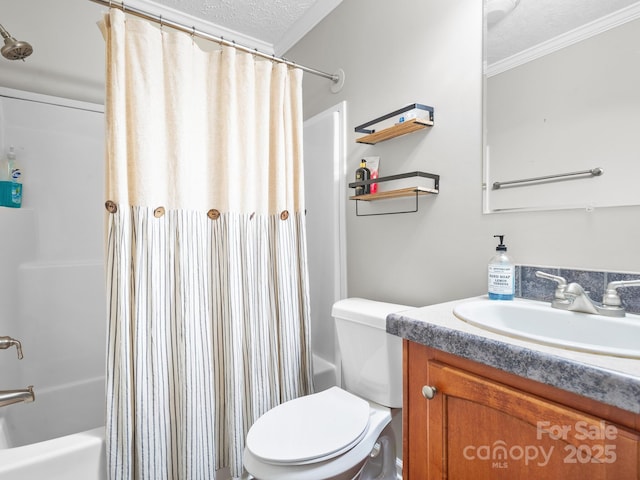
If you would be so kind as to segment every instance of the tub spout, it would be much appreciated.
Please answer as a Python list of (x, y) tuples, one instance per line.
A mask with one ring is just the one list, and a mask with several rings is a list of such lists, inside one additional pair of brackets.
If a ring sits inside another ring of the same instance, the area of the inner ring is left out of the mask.
[(0, 349), (6, 349), (11, 347), (16, 346), (18, 358), (21, 359), (23, 358), (22, 347), (20, 341), (17, 340), (8, 336), (0, 336)]
[(35, 399), (35, 395), (33, 391), (33, 386), (29, 386), (28, 388), (24, 389), (10, 390), (0, 391), (0, 407), (22, 402), (25, 403), (33, 402)]

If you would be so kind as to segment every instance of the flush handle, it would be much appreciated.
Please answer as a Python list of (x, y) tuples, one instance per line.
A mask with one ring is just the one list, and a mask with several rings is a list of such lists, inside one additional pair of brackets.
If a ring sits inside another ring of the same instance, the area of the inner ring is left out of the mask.
[(434, 386), (430, 386), (426, 385), (422, 387), (422, 394), (426, 399), (430, 400), (434, 398), (437, 392), (437, 388)]

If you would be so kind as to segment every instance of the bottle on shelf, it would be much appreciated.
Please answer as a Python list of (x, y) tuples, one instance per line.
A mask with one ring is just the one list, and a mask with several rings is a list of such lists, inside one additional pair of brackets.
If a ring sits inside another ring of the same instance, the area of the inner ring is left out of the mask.
[[(359, 167), (355, 173), (355, 178), (356, 182), (361, 181), (369, 180), (371, 176), (371, 172), (366, 165), (366, 160), (362, 159)], [(362, 195), (370, 193), (370, 185), (359, 185), (355, 187), (355, 195)]]

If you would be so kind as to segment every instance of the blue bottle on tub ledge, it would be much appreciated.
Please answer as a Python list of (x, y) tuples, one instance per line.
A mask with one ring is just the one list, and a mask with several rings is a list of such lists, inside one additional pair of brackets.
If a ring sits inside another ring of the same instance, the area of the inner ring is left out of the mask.
[(21, 175), (21, 170), (16, 167), (14, 147), (10, 147), (7, 156), (6, 162), (1, 173), (0, 182), (0, 206), (4, 206), (14, 208), (21, 208), (22, 200), (23, 185), (19, 182)]

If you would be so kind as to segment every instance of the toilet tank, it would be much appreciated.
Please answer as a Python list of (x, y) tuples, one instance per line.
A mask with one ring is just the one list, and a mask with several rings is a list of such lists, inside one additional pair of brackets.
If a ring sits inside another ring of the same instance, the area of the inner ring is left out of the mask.
[(335, 320), (338, 341), (342, 362), (342, 370), (343, 386), (346, 390), (363, 398), (391, 408), (402, 408), (402, 342), (400, 337), (391, 335), (386, 332), (386, 318), (388, 314), (410, 309), (412, 307), (357, 298), (348, 298), (337, 302), (333, 305), (332, 314)]

